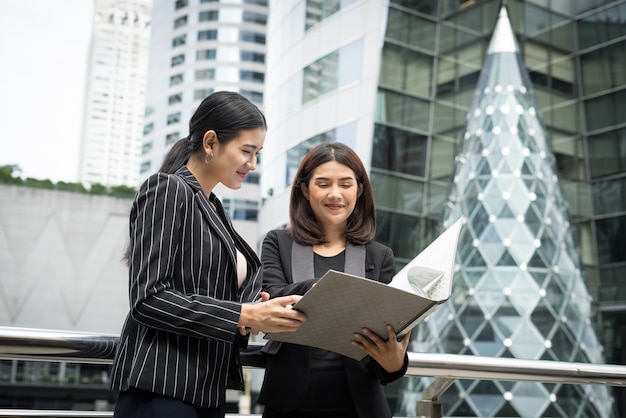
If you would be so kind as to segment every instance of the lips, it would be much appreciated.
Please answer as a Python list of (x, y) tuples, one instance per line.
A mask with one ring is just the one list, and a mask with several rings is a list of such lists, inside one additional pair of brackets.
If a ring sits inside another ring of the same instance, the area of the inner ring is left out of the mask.
[(330, 209), (333, 210), (339, 210), (343, 208), (344, 206), (345, 205), (335, 204), (326, 204), (325, 206)]

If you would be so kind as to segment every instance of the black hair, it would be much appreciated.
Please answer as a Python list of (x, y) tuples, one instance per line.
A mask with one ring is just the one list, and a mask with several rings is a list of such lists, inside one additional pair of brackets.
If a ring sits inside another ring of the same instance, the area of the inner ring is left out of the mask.
[(206, 132), (212, 130), (216, 132), (219, 143), (224, 144), (235, 138), (244, 130), (260, 128), (268, 129), (265, 117), (257, 106), (239, 93), (226, 91), (218, 91), (206, 97), (200, 104), (189, 121), (189, 135), (178, 140), (167, 153), (158, 172), (174, 173), (187, 162), (192, 154), (200, 152), (203, 148), (203, 139)]

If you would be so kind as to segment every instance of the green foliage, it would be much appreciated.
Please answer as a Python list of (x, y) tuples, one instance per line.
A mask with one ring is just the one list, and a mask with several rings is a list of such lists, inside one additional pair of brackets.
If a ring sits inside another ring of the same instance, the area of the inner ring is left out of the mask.
[(16, 165), (4, 165), (0, 167), (0, 184), (9, 184), (25, 186), (35, 188), (91, 194), (105, 195), (122, 198), (133, 198), (137, 189), (123, 185), (109, 187), (98, 183), (94, 184), (88, 189), (81, 183), (75, 183), (59, 181), (55, 184), (50, 179), (38, 179), (29, 177), (23, 180), (19, 175), (21, 169)]

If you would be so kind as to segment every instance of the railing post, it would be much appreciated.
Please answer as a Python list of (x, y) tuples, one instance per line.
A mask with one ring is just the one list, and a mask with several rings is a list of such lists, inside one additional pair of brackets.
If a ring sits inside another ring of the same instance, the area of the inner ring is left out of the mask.
[(422, 400), (418, 401), (416, 407), (417, 417), (428, 418), (443, 418), (443, 407), (442, 403), (438, 401), (438, 399), (442, 393), (450, 387), (454, 382), (455, 378), (438, 377), (423, 391)]

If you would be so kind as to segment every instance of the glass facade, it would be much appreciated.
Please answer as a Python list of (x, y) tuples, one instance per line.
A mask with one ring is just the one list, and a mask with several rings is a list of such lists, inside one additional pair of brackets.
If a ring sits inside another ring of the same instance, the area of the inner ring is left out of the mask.
[[(548, 145), (554, 156), (554, 167), (569, 215), (572, 241), (582, 265), (581, 273), (593, 299), (588, 308), (595, 316), (606, 363), (626, 364), (626, 291), (622, 291), (626, 267), (626, 117), (621, 109), (626, 108), (626, 1), (606, 1), (508, 0), (507, 7), (512, 27), (520, 49), (521, 63), (529, 76)], [(497, 0), (449, 2), (410, 0), (389, 2), (387, 29), (383, 45), (377, 103), (371, 174), (378, 208), (378, 239), (392, 247), (401, 266), (436, 237), (443, 219), (445, 198), (454, 175), (454, 157), (461, 149), (473, 99), (500, 7), (501, 2)], [(512, 387), (506, 382), (459, 381), (461, 387), (501, 396)], [(619, 415), (626, 415), (626, 394), (623, 388), (611, 388)], [(593, 397), (591, 393), (581, 394), (564, 384), (558, 397)], [(494, 328), (481, 330), (476, 341), (494, 341)], [(546, 390), (524, 383), (519, 389), (529, 394)], [(462, 333), (456, 332), (457, 349), (467, 349)], [(562, 407), (575, 416), (582, 416), (576, 404)], [(460, 408), (455, 415), (477, 415), (475, 410)], [(535, 238), (526, 237), (532, 246), (528, 253), (536, 253)], [(570, 344), (583, 344), (584, 336), (577, 336)], [(545, 340), (541, 330), (527, 334)], [(537, 217), (536, 226), (545, 227), (545, 220)], [(444, 404), (444, 411), (452, 414), (451, 404)], [(415, 242), (415, 248), (407, 248), (406, 242)], [(550, 343), (554, 346), (560, 337), (555, 336)], [(480, 246), (486, 237), (477, 237)], [(553, 289), (545, 289), (547, 299)], [(520, 195), (512, 191), (513, 201)], [(539, 239), (540, 247), (549, 244)], [(513, 410), (499, 412), (514, 414)]]

